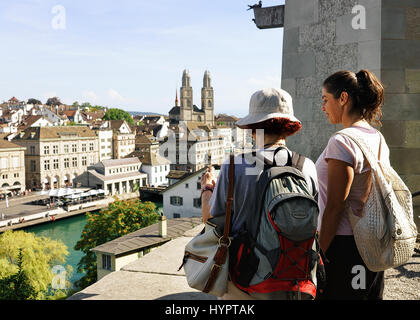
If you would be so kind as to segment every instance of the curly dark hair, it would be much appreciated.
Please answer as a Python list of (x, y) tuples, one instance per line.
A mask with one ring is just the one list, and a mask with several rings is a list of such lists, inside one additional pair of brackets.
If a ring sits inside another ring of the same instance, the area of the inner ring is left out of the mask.
[(274, 134), (279, 136), (286, 137), (294, 134), (299, 131), (302, 127), (301, 123), (292, 121), (287, 118), (272, 118), (258, 123), (242, 126), (239, 128), (246, 129), (250, 129), (254, 132), (258, 129), (263, 129), (265, 134)]
[(381, 126), (380, 118), (382, 117), (382, 111), (381, 109), (384, 103), (384, 87), (374, 74), (368, 70), (362, 69), (356, 74), (350, 71), (339, 71), (328, 77), (323, 84), (324, 88), (337, 99), (339, 98), (342, 92), (347, 92), (352, 102), (351, 112), (359, 115), (370, 123), (375, 122)]

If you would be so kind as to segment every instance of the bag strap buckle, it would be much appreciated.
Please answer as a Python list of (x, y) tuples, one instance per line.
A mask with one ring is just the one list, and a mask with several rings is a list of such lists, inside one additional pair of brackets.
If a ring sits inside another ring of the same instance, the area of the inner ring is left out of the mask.
[(227, 246), (225, 247), (230, 247), (231, 243), (231, 241), (230, 237), (225, 238), (225, 236), (224, 238), (223, 236), (219, 238), (218, 243), (220, 247), (223, 244)]

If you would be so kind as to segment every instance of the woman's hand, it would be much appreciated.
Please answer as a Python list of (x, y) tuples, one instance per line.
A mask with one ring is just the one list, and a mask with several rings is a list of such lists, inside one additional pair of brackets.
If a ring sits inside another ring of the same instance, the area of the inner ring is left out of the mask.
[(215, 187), (217, 179), (216, 178), (214, 174), (215, 174), (215, 171), (213, 166), (209, 166), (201, 178), (200, 182), (201, 184), (201, 193), (207, 185), (208, 186), (212, 188), (214, 188)]
[(201, 190), (202, 194), (201, 198), (202, 208), (202, 218), (204, 223), (206, 223), (209, 218), (211, 218), (210, 209), (210, 199), (212, 195), (212, 191), (206, 191), (203, 193), (204, 188), (207, 186), (211, 189), (215, 189), (214, 188), (216, 184), (215, 171), (213, 166), (210, 166), (205, 172), (202, 177), (200, 181), (201, 183)]

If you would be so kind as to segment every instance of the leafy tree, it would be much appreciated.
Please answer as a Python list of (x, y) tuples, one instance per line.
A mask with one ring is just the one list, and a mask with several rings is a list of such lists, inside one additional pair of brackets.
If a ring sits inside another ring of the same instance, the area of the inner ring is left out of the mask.
[(92, 107), (90, 103), (88, 102), (83, 103), (80, 107), (83, 109), (86, 108), (90, 109)]
[(49, 98), (46, 103), (46, 105), (51, 106), (55, 106), (62, 105), (62, 104), (59, 98), (57, 97), (52, 97), (54, 98)]
[(33, 98), (29, 98), (31, 99), (28, 99), (27, 104), (40, 105), (43, 103), (39, 100)]
[(142, 202), (139, 200), (131, 200), (121, 201), (117, 199), (115, 202), (111, 203), (107, 209), (103, 209), (98, 213), (87, 213), (87, 222), (84, 228), (80, 239), (75, 246), (75, 250), (80, 250), (85, 254), (78, 263), (78, 272), (86, 274), (76, 284), (79, 288), (84, 288), (92, 284), (97, 281), (96, 254), (89, 250), (95, 247), (150, 225), (158, 221), (159, 216), (156, 212), (155, 204), (151, 202)]
[[(64, 289), (56, 289), (51, 287), (57, 275), (53, 271), (54, 266), (63, 264), (68, 253), (67, 247), (60, 241), (52, 240), (45, 237), (38, 237), (31, 233), (27, 233), (23, 231), (12, 231), (8, 230), (0, 235), (0, 279), (2, 279), (2, 290), (9, 288), (16, 288), (15, 283), (26, 294), (31, 293), (29, 287), (33, 288), (34, 294), (29, 296), (36, 300), (53, 299), (58, 299), (66, 297), (68, 292)], [(70, 284), (68, 280), (72, 272), (72, 268), (68, 266), (64, 280), (66, 288), (70, 288)]]
[(93, 112), (106, 109), (106, 107), (97, 105), (93, 106), (91, 106), (90, 109), (91, 112)]
[(0, 300), (33, 300), (37, 295), (37, 294), (34, 288), (31, 284), (30, 280), (23, 268), (23, 259), (22, 248), (19, 248), (19, 254), (17, 260), (17, 265), (18, 269), (17, 273), (6, 278), (0, 279)]
[(79, 103), (76, 101), (71, 105), (74, 107), (80, 107)]
[(130, 124), (134, 124), (134, 120), (133, 119), (129, 113), (123, 110), (115, 108), (110, 108), (105, 114), (103, 119), (106, 120), (125, 120)]

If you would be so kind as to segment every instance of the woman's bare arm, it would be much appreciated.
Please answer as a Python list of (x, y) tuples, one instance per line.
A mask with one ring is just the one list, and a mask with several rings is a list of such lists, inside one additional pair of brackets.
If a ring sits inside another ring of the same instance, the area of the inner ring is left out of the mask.
[(345, 202), (349, 194), (354, 177), (354, 170), (351, 165), (343, 161), (332, 159), (328, 159), (328, 173), (327, 196), (327, 203), (323, 215), (320, 233), (320, 245), (323, 252), (326, 252), (336, 234), (342, 215), (341, 215), (345, 208)]

